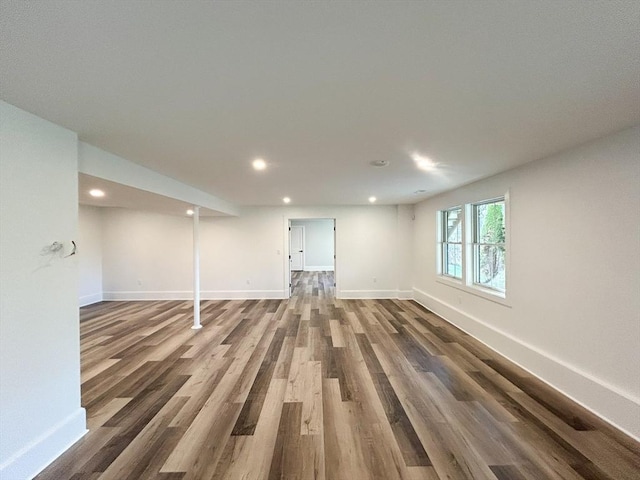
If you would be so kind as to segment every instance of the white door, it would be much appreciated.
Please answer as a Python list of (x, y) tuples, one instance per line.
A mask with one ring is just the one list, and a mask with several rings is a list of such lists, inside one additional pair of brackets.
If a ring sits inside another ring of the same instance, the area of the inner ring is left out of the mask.
[(290, 226), (290, 271), (300, 271), (304, 269), (304, 226)]

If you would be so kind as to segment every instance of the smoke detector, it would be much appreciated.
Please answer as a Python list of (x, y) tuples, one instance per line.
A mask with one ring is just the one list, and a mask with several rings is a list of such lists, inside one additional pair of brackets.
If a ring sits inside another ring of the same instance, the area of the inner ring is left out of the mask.
[(370, 162), (370, 164), (374, 167), (381, 168), (379, 167), (384, 167), (388, 166), (390, 162), (386, 160), (375, 160)]

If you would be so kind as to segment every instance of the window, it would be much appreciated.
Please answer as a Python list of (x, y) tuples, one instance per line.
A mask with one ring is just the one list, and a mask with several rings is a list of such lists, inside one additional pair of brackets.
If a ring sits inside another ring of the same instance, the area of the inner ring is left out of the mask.
[(462, 207), (457, 207), (442, 212), (442, 223), (441, 228), (442, 236), (441, 240), (442, 248), (442, 274), (453, 278), (462, 279), (463, 251), (462, 232)]
[(480, 286), (496, 290), (505, 293), (505, 203), (504, 198), (484, 203), (474, 204), (472, 208), (473, 222), (473, 283)]
[(507, 223), (508, 195), (497, 198), (450, 208), (439, 212), (438, 238), (439, 246), (438, 253), (439, 274), (443, 282), (468, 292), (503, 303), (506, 296), (507, 252)]

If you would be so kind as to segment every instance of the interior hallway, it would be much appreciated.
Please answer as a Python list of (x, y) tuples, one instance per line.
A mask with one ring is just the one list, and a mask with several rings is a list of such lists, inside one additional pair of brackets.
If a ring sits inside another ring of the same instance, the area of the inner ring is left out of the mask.
[(202, 330), (191, 331), (192, 313), (190, 301), (106, 302), (81, 309), (82, 403), (87, 410), (90, 432), (36, 478), (41, 479), (277, 479), (499, 479), (633, 479), (640, 470), (640, 446), (412, 300), (335, 300), (332, 272), (297, 272), (292, 278), (294, 296), (288, 300), (202, 301)]

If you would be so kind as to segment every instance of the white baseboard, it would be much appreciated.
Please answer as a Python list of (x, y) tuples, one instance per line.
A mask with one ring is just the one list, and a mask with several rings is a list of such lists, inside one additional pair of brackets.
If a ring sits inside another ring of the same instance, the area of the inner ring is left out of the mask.
[(189, 291), (103, 291), (103, 297), (105, 301), (143, 301), (166, 300), (186, 300), (193, 299), (193, 292)]
[(99, 293), (96, 293), (79, 297), (79, 306), (82, 307), (86, 306), (103, 301), (103, 295), (101, 292), (97, 292)]
[(487, 346), (614, 426), (635, 439), (640, 441), (640, 399), (597, 377), (553, 355), (523, 341), (469, 314), (414, 287), (414, 300), (483, 343)]
[(204, 300), (231, 300), (236, 299), (240, 300), (251, 299), (283, 299), (287, 298), (287, 292), (282, 290), (229, 290), (227, 291), (205, 291), (201, 292), (201, 298)]
[(341, 290), (337, 293), (337, 297), (343, 299), (395, 299), (412, 298), (412, 296), (409, 292), (394, 290)]
[(14, 454), (0, 465), (0, 479), (13, 480), (27, 480), (33, 478), (88, 432), (86, 428), (86, 413), (84, 408), (80, 408), (60, 422)]
[(319, 271), (334, 271), (334, 266), (305, 266), (303, 271), (310, 271), (308, 272)]
[(414, 295), (413, 294), (413, 290), (398, 290), (397, 293), (397, 298), (400, 299), (413, 299)]
[[(104, 301), (146, 301), (169, 300), (193, 300), (193, 291), (117, 291), (115, 292), (104, 292)], [(201, 300), (208, 300), (254, 299), (281, 299), (285, 298), (286, 292), (282, 290), (228, 290), (226, 291), (201, 291)]]

